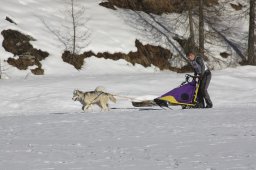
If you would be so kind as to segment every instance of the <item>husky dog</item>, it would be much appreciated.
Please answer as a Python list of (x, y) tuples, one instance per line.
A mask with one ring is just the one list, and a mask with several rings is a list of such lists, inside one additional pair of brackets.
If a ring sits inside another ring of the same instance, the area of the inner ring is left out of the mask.
[(109, 110), (108, 101), (110, 100), (115, 103), (116, 103), (116, 98), (111, 94), (104, 92), (102, 87), (98, 87), (94, 90), (96, 91), (83, 92), (79, 90), (74, 90), (73, 92), (73, 96), (72, 100), (77, 101), (78, 101), (83, 105), (82, 110), (84, 110), (84, 111), (90, 107), (94, 104), (98, 105), (101, 109), (102, 110), (107, 111)]

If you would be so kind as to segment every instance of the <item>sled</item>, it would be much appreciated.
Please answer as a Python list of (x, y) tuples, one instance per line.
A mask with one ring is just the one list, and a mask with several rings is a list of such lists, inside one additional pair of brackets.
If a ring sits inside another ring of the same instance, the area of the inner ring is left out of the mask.
[(135, 107), (145, 107), (158, 106), (155, 102), (154, 100), (146, 100), (142, 101), (132, 101), (132, 105)]
[(153, 100), (137, 101), (133, 101), (132, 104), (135, 107), (147, 107), (158, 106), (163, 107), (176, 106), (180, 106), (184, 109), (191, 108), (198, 108), (199, 106), (198, 97), (199, 85), (199, 81), (198, 77), (187, 74), (185, 76), (185, 80), (179, 87), (175, 88), (168, 92)]

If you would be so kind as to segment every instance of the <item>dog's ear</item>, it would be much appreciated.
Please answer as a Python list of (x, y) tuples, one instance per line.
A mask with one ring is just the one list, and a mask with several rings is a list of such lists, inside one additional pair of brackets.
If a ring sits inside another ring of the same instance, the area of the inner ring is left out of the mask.
[(77, 89), (76, 88), (73, 92), (73, 94), (76, 94), (77, 93)]

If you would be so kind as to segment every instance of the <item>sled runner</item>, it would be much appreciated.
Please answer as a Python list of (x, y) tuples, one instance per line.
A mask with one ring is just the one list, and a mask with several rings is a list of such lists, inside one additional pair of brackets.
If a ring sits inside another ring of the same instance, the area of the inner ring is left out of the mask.
[(185, 77), (185, 81), (178, 87), (168, 92), (153, 100), (148, 100), (137, 102), (132, 102), (133, 106), (136, 107), (143, 107), (158, 106), (162, 107), (177, 106), (182, 106), (183, 109), (192, 108), (198, 108), (199, 106), (198, 99), (199, 81), (198, 77), (197, 77), (187, 74)]
[(146, 100), (142, 101), (137, 101), (139, 102), (135, 101), (132, 101), (132, 105), (135, 107), (144, 107), (157, 106), (156, 102), (153, 101), (155, 100)]

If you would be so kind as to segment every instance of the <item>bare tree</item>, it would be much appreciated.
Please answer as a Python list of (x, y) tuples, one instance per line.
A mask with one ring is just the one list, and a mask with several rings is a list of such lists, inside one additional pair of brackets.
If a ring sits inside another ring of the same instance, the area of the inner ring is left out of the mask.
[[(239, 27), (236, 27), (237, 20), (243, 19), (245, 11), (244, 10), (245, 2), (240, 11), (232, 8), (230, 8), (230, 4), (235, 2), (232, 0), (222, 0), (221, 4), (217, 1), (211, 0), (181, 0), (179, 2), (181, 6), (181, 13), (176, 13), (172, 15), (157, 15), (146, 12), (130, 12), (129, 18), (133, 26), (140, 29), (146, 34), (153, 36), (155, 41), (161, 41), (164, 36), (166, 40), (166, 44), (168, 44), (176, 50), (179, 56), (186, 60), (184, 54), (188, 50), (193, 50), (197, 52), (203, 52), (204, 56), (209, 60), (211, 67), (221, 67), (235, 64), (239, 61), (243, 61), (246, 59), (245, 54), (247, 44), (245, 40), (247, 35), (239, 32)], [(216, 49), (220, 49), (219, 54), (222, 52), (226, 52), (232, 57), (226, 58), (222, 58), (216, 55), (216, 51), (213, 51), (214, 47)], [(178, 37), (180, 45), (177, 45), (177, 41), (173, 40), (173, 37)], [(238, 40), (237, 38), (238, 32), (240, 37), (244, 36), (244, 38)], [(133, 17), (134, 13), (140, 17)], [(177, 35), (175, 30), (179, 30)], [(181, 44), (184, 48), (179, 47)]]
[[(229, 58), (224, 58), (216, 57), (213, 50), (212, 52), (205, 48), (205, 52), (211, 61), (216, 63), (220, 63), (220, 67), (223, 63), (227, 66), (235, 65), (242, 60), (243, 62), (246, 61), (247, 39), (247, 34), (242, 32), (240, 26), (237, 21), (242, 21), (246, 19), (246, 2), (244, 2), (242, 6), (240, 3), (236, 4), (233, 0), (222, 0), (218, 5), (214, 5), (210, 7), (204, 8), (204, 22), (207, 29), (205, 31), (205, 43), (213, 47), (218, 47), (215, 49), (219, 49), (226, 50), (221, 52), (228, 53)], [(239, 6), (239, 8), (235, 8), (232, 6)]]
[(2, 67), (1, 58), (0, 61), (0, 79), (2, 79), (2, 73), (3, 75)]
[[(240, 31), (234, 26), (237, 24), (231, 24), (237, 22), (237, 20), (243, 19), (245, 11), (240, 8), (238, 12), (238, 10), (232, 11), (232, 8), (229, 8), (233, 1), (231, 0), (223, 0), (219, 3), (212, 1), (202, 0), (198, 0), (194, 1), (192, 0), (188, 2), (193, 2), (192, 11), (192, 17), (189, 11), (187, 16), (193, 19), (194, 24), (188, 24), (194, 26), (194, 33), (196, 34), (195, 38), (195, 42), (198, 43), (199, 51), (202, 52), (202, 48), (205, 55), (212, 61), (219, 63), (224, 63), (229, 62), (228, 60), (224, 60), (218, 57), (214, 56), (210, 50), (204, 47), (206, 43), (212, 46), (221, 47), (228, 50), (230, 54), (234, 51), (236, 55), (233, 56), (239, 56), (243, 62), (246, 58), (244, 54), (246, 45), (245, 47), (244, 41), (237, 41), (237, 37), (234, 36)], [(231, 62), (236, 61), (240, 58), (234, 60), (230, 60)], [(182, 15), (187, 15), (185, 11)], [(243, 36), (241, 32), (239, 37)], [(243, 7), (240, 3), (239, 5)], [(190, 33), (192, 30), (190, 28)], [(245, 33), (244, 38), (246, 37)]]
[(130, 25), (135, 26), (136, 26), (136, 29), (140, 30), (145, 33), (144, 36), (148, 36), (150, 38), (154, 37), (153, 38), (156, 42), (160, 42), (165, 41), (167, 46), (171, 48), (175, 51), (176, 51), (179, 56), (184, 60), (182, 61), (187, 61), (187, 59), (184, 52), (180, 47), (180, 45), (171, 37), (179, 37), (179, 35), (173, 32), (171, 32), (171, 30), (166, 23), (162, 22), (161, 20), (161, 16), (156, 15), (146, 12), (138, 11), (134, 11), (130, 10), (132, 11), (127, 11), (124, 13), (125, 17), (125, 19)]
[(85, 25), (88, 20), (88, 18), (86, 18), (85, 13), (86, 9), (85, 6), (81, 5), (78, 0), (68, 0), (67, 3), (67, 8), (65, 11), (67, 24), (63, 25), (66, 30), (66, 45), (69, 51), (73, 54), (78, 54), (81, 50), (83, 48), (88, 45), (88, 40), (90, 35), (89, 31), (88, 30)]
[(199, 50), (203, 55), (204, 53), (204, 35), (205, 37), (204, 32), (204, 13), (203, 8), (204, 4), (204, 0), (199, 0)]
[(249, 18), (250, 16), (249, 23), (249, 28), (248, 45), (248, 64), (252, 65), (256, 65), (255, 48), (255, 0), (250, 0), (250, 7)]
[(73, 31), (73, 42), (72, 40), (73, 43), (72, 54), (75, 54), (76, 48), (76, 41), (77, 37), (76, 33), (77, 29), (77, 24), (74, 11), (74, 0), (71, 0), (71, 5), (70, 3), (71, 7), (71, 15), (72, 19)]
[(189, 23), (190, 37), (192, 49), (194, 51), (196, 45), (195, 43), (195, 39), (194, 26), (193, 13), (192, 9), (193, 11), (193, 6), (192, 1), (189, 1), (188, 3), (188, 7)]
[(88, 28), (86, 26), (87, 21), (88, 23), (88, 18), (86, 15), (86, 10), (85, 6), (80, 3), (83, 3), (78, 1), (80, 0), (66, 0), (65, 3), (66, 6), (64, 11), (61, 11), (62, 14), (64, 14), (65, 18), (64, 17), (65, 22), (61, 24), (61, 28), (54, 28), (49, 25), (44, 19), (40, 18), (40, 19), (49, 31), (52, 32), (63, 45), (65, 47), (65, 51), (70, 51), (72, 55), (77, 54), (79, 54), (83, 48), (84, 48), (89, 44), (90, 32)]

